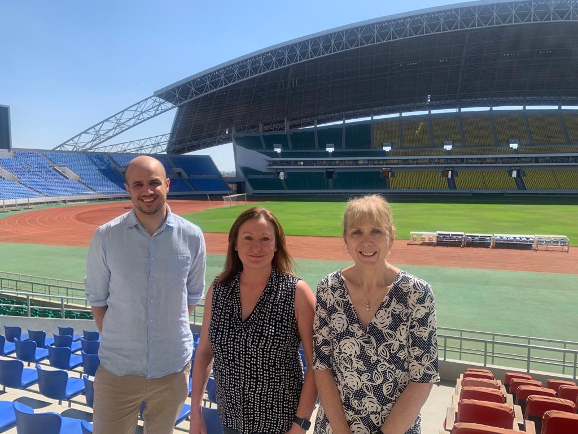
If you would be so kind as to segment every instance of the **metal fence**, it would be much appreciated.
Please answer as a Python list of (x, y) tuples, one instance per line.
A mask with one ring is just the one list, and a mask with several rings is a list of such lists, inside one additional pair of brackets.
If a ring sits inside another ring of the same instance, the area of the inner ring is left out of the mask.
[[(13, 291), (2, 289), (1, 294), (12, 295), (25, 299), (25, 305), (19, 305), (0, 303), (0, 307), (25, 307), (27, 312), (26, 316), (31, 317), (31, 309), (36, 308), (46, 310), (57, 311), (61, 311), (61, 318), (65, 318), (65, 310), (71, 310), (72, 305), (74, 305), (73, 309), (76, 311), (90, 311), (86, 298), (80, 297), (57, 295), (44, 295), (32, 292), (26, 292), (21, 290)], [(58, 307), (32, 305), (32, 299), (39, 299), (59, 304)]]

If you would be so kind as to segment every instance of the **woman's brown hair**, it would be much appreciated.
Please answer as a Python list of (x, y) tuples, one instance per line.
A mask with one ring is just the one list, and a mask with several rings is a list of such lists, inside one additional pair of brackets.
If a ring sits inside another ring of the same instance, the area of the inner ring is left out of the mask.
[(288, 273), (293, 273), (294, 262), (287, 249), (284, 231), (276, 217), (270, 211), (265, 208), (259, 207), (253, 207), (246, 210), (239, 215), (231, 227), (228, 238), (228, 244), (226, 260), (223, 270), (218, 277), (219, 283), (227, 283), (231, 282), (237, 273), (243, 270), (243, 265), (235, 248), (240, 228), (246, 221), (263, 217), (273, 225), (275, 236), (276, 250), (271, 264), (273, 268)]

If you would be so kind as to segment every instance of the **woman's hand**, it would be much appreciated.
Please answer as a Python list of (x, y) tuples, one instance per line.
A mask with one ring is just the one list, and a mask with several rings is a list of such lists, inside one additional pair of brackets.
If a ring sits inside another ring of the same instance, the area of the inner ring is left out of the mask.
[(295, 423), (292, 423), (292, 425), (290, 429), (285, 433), (287, 434), (305, 434), (306, 431)]
[(201, 408), (199, 407), (195, 409), (196, 410), (191, 409), (190, 418), (190, 425), (189, 434), (207, 434), (206, 425), (203, 418)]

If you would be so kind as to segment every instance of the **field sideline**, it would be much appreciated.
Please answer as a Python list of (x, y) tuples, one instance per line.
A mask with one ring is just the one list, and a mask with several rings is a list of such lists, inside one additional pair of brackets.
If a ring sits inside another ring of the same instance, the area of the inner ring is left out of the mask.
[[(571, 243), (578, 241), (578, 228), (573, 222), (578, 221), (578, 205), (528, 204), (444, 203), (391, 203), (397, 239), (409, 239), (410, 231), (431, 231), (446, 230), (475, 233), (506, 234), (534, 234), (565, 235), (569, 237)], [(280, 221), (286, 234), (293, 235), (339, 237), (342, 233), (341, 220), (347, 202), (327, 202), (267, 201), (256, 204), (271, 210)], [(234, 220), (241, 211), (253, 205), (240, 205), (229, 208), (216, 208), (185, 215), (184, 217), (200, 226), (204, 232), (228, 232)]]

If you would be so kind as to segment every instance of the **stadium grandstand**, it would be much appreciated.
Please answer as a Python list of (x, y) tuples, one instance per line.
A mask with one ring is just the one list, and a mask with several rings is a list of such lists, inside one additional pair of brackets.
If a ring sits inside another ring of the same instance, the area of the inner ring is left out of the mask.
[[(391, 196), (413, 194), (452, 195), (578, 195), (578, 89), (576, 85), (578, 5), (573, 0), (480, 1), (430, 9), (380, 18), (314, 34), (261, 50), (188, 77), (119, 112), (56, 147), (52, 152), (16, 150), (14, 159), (0, 158), (3, 192), (8, 197), (122, 195), (123, 168), (131, 153), (167, 153), (162, 158), (173, 183), (172, 195), (246, 193), (253, 195), (290, 194), (345, 194), (379, 191)], [(176, 107), (171, 133), (112, 145), (106, 141), (139, 124)], [(233, 142), (237, 176), (224, 182), (213, 163), (206, 158), (179, 155)]]

